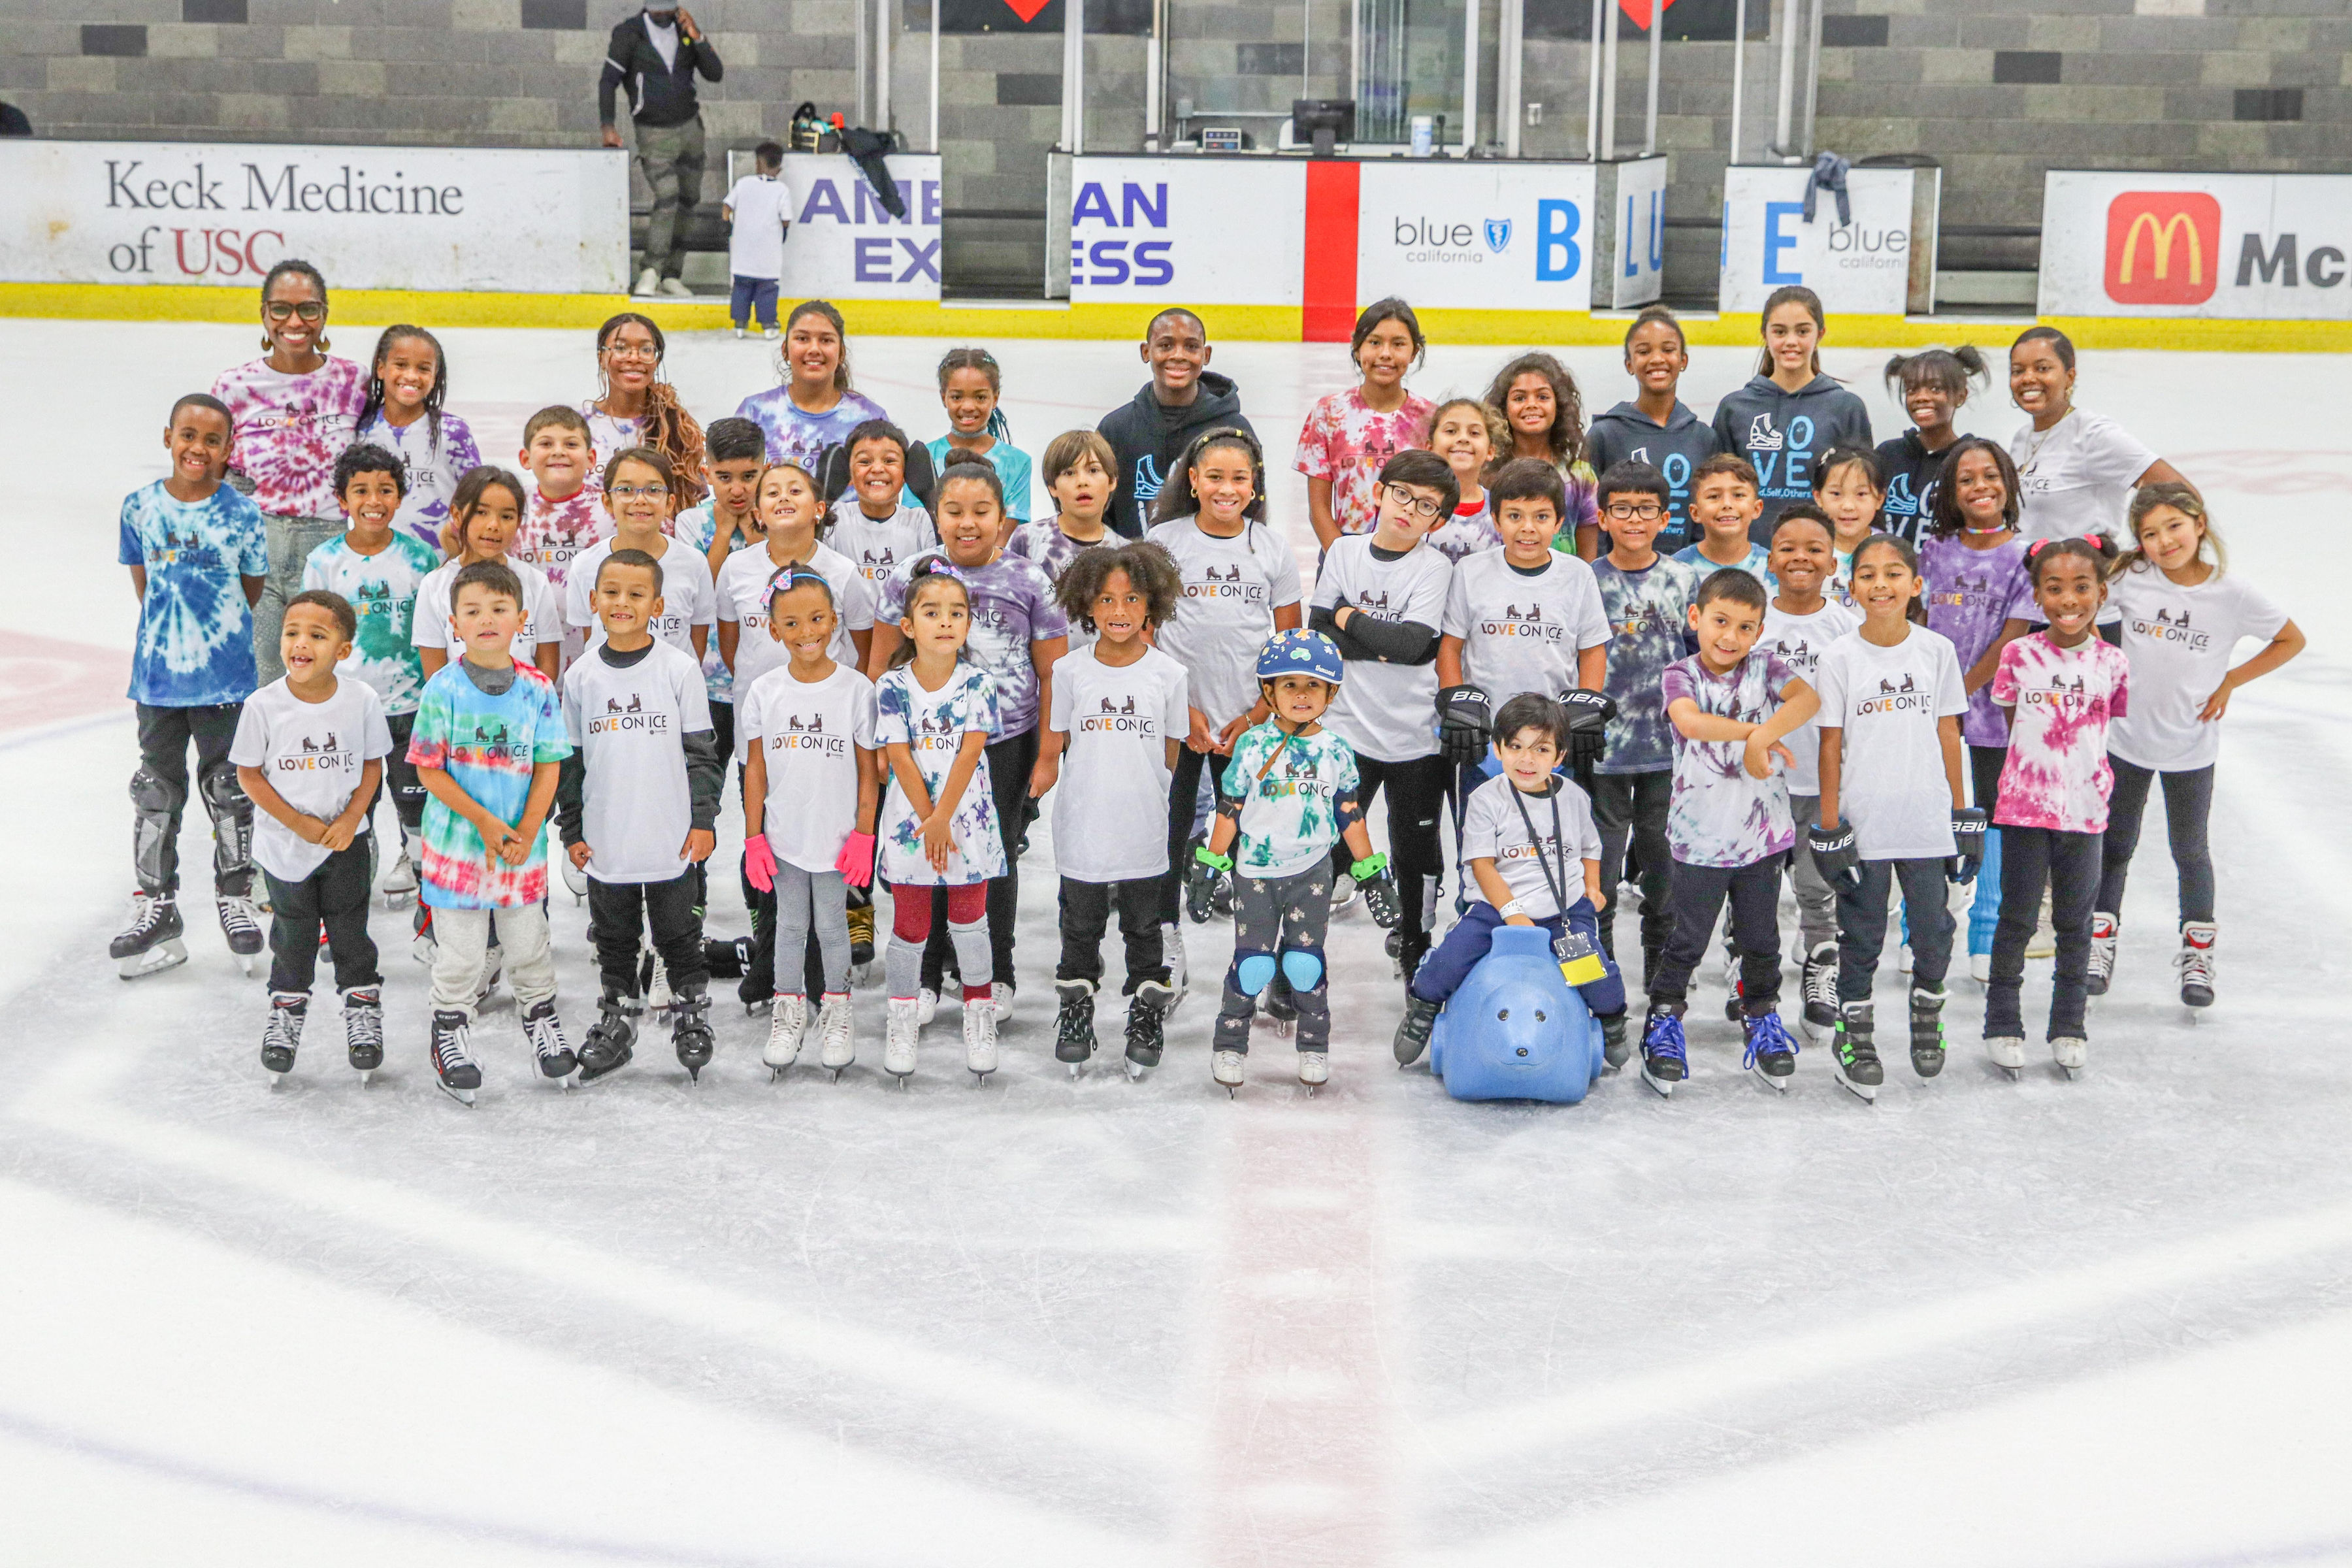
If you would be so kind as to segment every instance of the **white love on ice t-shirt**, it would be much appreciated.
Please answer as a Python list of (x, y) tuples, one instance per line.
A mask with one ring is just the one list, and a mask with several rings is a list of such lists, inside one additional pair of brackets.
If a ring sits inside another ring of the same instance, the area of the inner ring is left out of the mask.
[[(1324, 718), (1323, 724), (1349, 742), (1359, 755), (1395, 763), (1437, 753), (1434, 700), (1438, 687), (1434, 664), (1402, 665), (1369, 660), (1349, 660), (1342, 685)], [(1380, 621), (1414, 623), (1441, 629), (1454, 568), (1442, 552), (1419, 546), (1386, 561), (1376, 552), (1370, 533), (1341, 537), (1328, 552), (1310, 602), (1318, 608), (1348, 604), (1358, 613)]]
[[(509, 559), (505, 563), (514, 572), (523, 590), (523, 623), (511, 640), (509, 650), (520, 663), (534, 664), (539, 645), (562, 643), (564, 627), (557, 597), (546, 575), (530, 563)], [(452, 660), (463, 655), (463, 641), (457, 635), (451, 603), (451, 588), (462, 566), (455, 558), (430, 574), (418, 587), (411, 630), (415, 647), (442, 649)]]
[(877, 584), (923, 551), (939, 547), (940, 539), (930, 513), (919, 506), (901, 504), (890, 517), (878, 521), (866, 516), (853, 493), (837, 500), (821, 542), (851, 561), (869, 584)]
[[(769, 623), (772, 584), (780, 570), (765, 548), (741, 550), (730, 557), (719, 574), (717, 584), (717, 621), (740, 624), (733, 670), (735, 689), (740, 692), (770, 671), (788, 666), (791, 656), (772, 636)], [(836, 627), (827, 652), (836, 663), (854, 668), (861, 663), (851, 632), (870, 630), (875, 623), (875, 594), (856, 565), (839, 552), (819, 543), (805, 566), (825, 579), (834, 595)], [(738, 752), (748, 756), (744, 741), (739, 724)]]
[(858, 750), (876, 751), (876, 697), (874, 684), (855, 669), (836, 663), (833, 674), (820, 681), (802, 682), (787, 667), (770, 670), (747, 689), (739, 687), (737, 722), (745, 745), (761, 747), (767, 780), (762, 828), (777, 861), (815, 874), (832, 871), (855, 826), (858, 789)]
[(1184, 738), (1190, 724), (1185, 668), (1162, 650), (1147, 649), (1137, 662), (1118, 668), (1101, 663), (1093, 647), (1066, 655), (1052, 666), (1050, 728), (1066, 736), (1054, 800), (1055, 859), (1062, 876), (1086, 883), (1111, 883), (1162, 875), (1168, 870), (1166, 827), (1171, 775), (1165, 743)]
[(2193, 587), (2181, 587), (2152, 566), (2134, 566), (2110, 583), (2110, 603), (2121, 616), (2121, 646), (2131, 665), (2129, 710), (2111, 721), (2108, 752), (2137, 766), (2166, 772), (2195, 771), (2213, 763), (2218, 755), (2220, 725), (2200, 720), (2203, 706), (2228, 674), (2236, 643), (2246, 637), (2268, 642), (2287, 622), (2278, 605), (2241, 579), (2215, 573)]
[[(715, 585), (705, 555), (688, 545), (665, 538), (660, 554), (662, 614), (651, 622), (648, 628), (658, 638), (699, 659), (691, 640), (692, 626), (713, 627), (717, 605)], [(564, 588), (566, 620), (571, 626), (586, 630), (586, 647), (592, 650), (605, 641), (605, 634), (594, 609), (593, 591), (599, 571), (616, 547), (615, 540), (606, 539), (588, 547), (573, 558)]]
[[(1778, 654), (1802, 680), (1814, 685), (1820, 657), (1832, 642), (1859, 627), (1860, 616), (1843, 605), (1825, 601), (1822, 608), (1804, 616), (1791, 614), (1768, 605), (1764, 632), (1758, 646)], [(1792, 795), (1818, 795), (1819, 718), (1792, 731), (1785, 741), (1793, 759), (1787, 770), (1788, 789)]]
[(608, 662), (610, 650), (599, 648), (579, 658), (565, 674), (562, 695), (568, 736), (581, 752), (584, 768), (583, 835), (593, 854), (586, 870), (593, 879), (610, 883), (664, 883), (682, 875), (689, 862), (681, 851), (694, 824), (683, 737), (712, 730), (712, 721), (699, 666), (690, 654), (658, 639), (625, 668)]
[(1165, 549), (1177, 564), (1183, 584), (1175, 615), (1157, 636), (1157, 646), (1186, 668), (1190, 700), (1217, 728), (1251, 710), (1259, 697), (1255, 673), (1257, 656), (1274, 631), (1274, 612), (1300, 601), (1300, 580), (1297, 563), (1282, 535), (1263, 523), (1247, 523), (1241, 533), (1229, 539), (1205, 531), (1195, 516), (1162, 522), (1149, 531), (1146, 540)]
[(1456, 563), (1445, 604), (1442, 632), (1462, 639), (1465, 680), (1484, 689), (1496, 710), (1513, 696), (1528, 692), (1553, 699), (1578, 685), (1578, 653), (1611, 643), (1613, 634), (1591, 567), (1582, 560), (1548, 550), (1545, 565), (1529, 571), (1513, 565), (1500, 549), (1474, 553)]
[[(339, 675), (334, 694), (321, 703), (308, 703), (294, 694), (283, 678), (259, 689), (245, 700), (228, 757), (235, 765), (259, 769), (286, 803), (299, 812), (330, 822), (345, 809), (359, 786), (366, 762), (388, 756), (392, 744), (381, 699), (365, 682)], [(264, 869), (285, 882), (299, 882), (310, 877), (331, 856), (328, 847), (304, 841), (269, 813), (255, 809), (252, 857)]]
[[(1601, 841), (1585, 793), (1556, 776), (1549, 795), (1521, 795), (1507, 776), (1497, 776), (1477, 786), (1464, 808), (1460, 858), (1464, 864), (1481, 858), (1495, 860), (1496, 871), (1528, 917), (1542, 920), (1562, 912), (1553, 887), (1573, 905), (1584, 893), (1584, 860), (1601, 858)], [(1485, 896), (1465, 869), (1465, 881), (1471, 895), (1483, 900)]]
[(1837, 639), (1821, 656), (1814, 683), (1821, 703), (1818, 723), (1825, 733), (1842, 732), (1838, 811), (1841, 823), (1853, 826), (1859, 858), (1869, 860), (1937, 858), (1953, 855), (1951, 790), (1937, 727), (1941, 718), (1963, 716), (1969, 708), (1956, 651), (1948, 637), (1911, 625), (1903, 642), (1889, 648), (1869, 642), (1858, 631)]
[(2074, 408), (2047, 431), (2036, 432), (2030, 420), (2012, 437), (2008, 448), (2019, 472), (2021, 514), (2016, 532), (2026, 541), (2101, 535), (2121, 537), (2130, 489), (2137, 478), (2159, 459), (2157, 454), (2105, 416)]

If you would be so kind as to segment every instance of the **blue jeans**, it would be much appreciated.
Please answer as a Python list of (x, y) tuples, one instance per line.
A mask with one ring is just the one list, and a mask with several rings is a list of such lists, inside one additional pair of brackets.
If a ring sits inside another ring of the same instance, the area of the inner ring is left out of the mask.
[[(1450, 998), (1491, 949), (1495, 928), (1505, 922), (1495, 906), (1482, 900), (1475, 900), (1438, 946), (1423, 960), (1409, 988), (1413, 997), (1441, 1003)], [(1627, 1006), (1623, 984), (1615, 960), (1600, 944), (1597, 915), (1588, 900), (1580, 898), (1567, 910), (1567, 923), (1595, 945), (1606, 971), (1602, 978), (1576, 988), (1591, 1012), (1598, 1018), (1622, 1014)], [(1555, 940), (1561, 934), (1562, 920), (1557, 916), (1535, 921)]]
[(764, 329), (775, 329), (778, 324), (779, 279), (734, 276), (729, 303), (731, 324), (738, 329), (745, 327), (756, 310), (759, 324)]

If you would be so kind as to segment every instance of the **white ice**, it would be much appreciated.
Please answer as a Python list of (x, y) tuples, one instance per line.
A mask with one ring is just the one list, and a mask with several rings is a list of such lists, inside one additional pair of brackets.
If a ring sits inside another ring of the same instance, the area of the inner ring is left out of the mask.
[[(1368, 921), (1336, 928), (1334, 1079), (1314, 1100), (1293, 1084), (1287, 1042), (1262, 1035), (1238, 1101), (1210, 1084), (1205, 1033), (1226, 942), (1190, 927), (1196, 992), (1158, 1074), (1130, 1085), (1109, 1058), (1076, 1083), (1050, 1058), (1053, 849), (1045, 824), (1024, 867), (1023, 998), (996, 1079), (970, 1087), (945, 1010), (909, 1093), (879, 1081), (879, 1007), (860, 999), (861, 1063), (837, 1086), (806, 1067), (772, 1087), (757, 1059), (762, 1022), (722, 1005), (719, 1059), (692, 1089), (657, 1037), (619, 1078), (568, 1097), (534, 1080), (509, 1005), (485, 1015), (486, 1089), (470, 1113), (435, 1092), (424, 1062), (425, 973), (405, 956), (405, 916), (379, 912), (393, 1050), (370, 1089), (345, 1069), (327, 982), (295, 1077), (273, 1095), (257, 1061), (262, 983), (240, 977), (198, 901), (184, 969), (125, 985), (102, 953), (123, 912), (133, 744), (120, 684), (134, 610), (113, 546), (120, 496), (159, 474), (169, 400), (253, 353), (254, 327), (15, 322), (0, 418), (16, 437), (0, 635), (0, 1561), (30, 1563), (876, 1563), (2161, 1565), (2352, 1563), (2352, 1070), (2340, 1025), (2352, 861), (2336, 812), (2352, 759), (2352, 627), (2335, 598), (2352, 458), (2342, 357), (2088, 353), (2081, 400), (2116, 417), (2208, 489), (2234, 559), (2311, 633), (2312, 653), (2233, 702), (2219, 778), (2221, 1003), (2193, 1026), (2170, 990), (2171, 872), (2153, 811), (2130, 890), (2116, 992), (2094, 1006), (2089, 1077), (2000, 1079), (1976, 1045), (1979, 988), (1956, 981), (1950, 1068), (1925, 1086), (1898, 1064), (1874, 1109), (1854, 1103), (1810, 1050), (1785, 1100), (1745, 1079), (1712, 990), (1694, 1005), (1694, 1080), (1668, 1104), (1619, 1078), (1579, 1108), (1462, 1105), (1388, 1055), (1398, 995)], [(503, 458), (532, 408), (593, 391), (587, 333), (453, 331), (453, 404)], [(1029, 450), (1132, 395), (1142, 371), (1127, 345), (997, 341), (1015, 434)], [(1309, 399), (1348, 379), (1341, 348), (1229, 344), (1217, 353), (1273, 447), (1276, 517), (1306, 539), (1291, 436)], [(769, 349), (709, 333), (674, 339), (670, 372), (706, 419), (768, 381)], [(859, 384), (933, 435), (935, 342), (856, 342)], [(576, 1038), (593, 1015), (584, 912), (556, 898), (564, 1013)], [(1438, 349), (1416, 387), (1475, 392), (1507, 351)], [(1748, 373), (1747, 353), (1704, 350), (1685, 384), (1700, 412)], [(1591, 408), (1625, 395), (1613, 352), (1569, 353)], [(1897, 430), (1870, 351), (1826, 356)], [(1995, 389), (1963, 421), (2004, 437), (2020, 417)], [(195, 813), (183, 850), (198, 889), (209, 850)], [(712, 930), (745, 929), (721, 876)]]

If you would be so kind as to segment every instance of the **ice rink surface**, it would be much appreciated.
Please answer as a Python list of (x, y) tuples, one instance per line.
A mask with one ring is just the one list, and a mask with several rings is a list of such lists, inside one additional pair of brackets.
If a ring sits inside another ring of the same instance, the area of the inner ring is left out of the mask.
[[(879, 1000), (860, 996), (861, 1062), (837, 1086), (807, 1066), (770, 1085), (757, 1021), (723, 1004), (719, 1059), (693, 1089), (658, 1037), (619, 1078), (568, 1096), (536, 1080), (504, 993), (475, 1032), (487, 1087), (470, 1113), (436, 1093), (425, 1063), (425, 972), (405, 956), (406, 916), (379, 912), (392, 1055), (372, 1089), (353, 1081), (325, 984), (297, 1074), (273, 1095), (257, 1061), (263, 984), (240, 976), (198, 897), (184, 969), (125, 985), (103, 954), (127, 892), (132, 732), (121, 691), (135, 610), (113, 547), (121, 496), (161, 474), (168, 403), (253, 353), (257, 328), (17, 321), (0, 408), (19, 437), (0, 640), (0, 1559), (29, 1564), (1263, 1564), (1269, 1568), (1416, 1564), (2196, 1565), (2352, 1563), (2352, 1063), (2343, 1047), (2352, 858), (2338, 813), (2352, 763), (2352, 628), (2333, 592), (2352, 559), (2340, 518), (2352, 479), (2352, 366), (2335, 356), (2087, 353), (2078, 400), (2117, 419), (2207, 489), (2239, 570), (2283, 602), (2313, 639), (2307, 657), (2234, 700), (2218, 780), (2221, 1003), (2193, 1025), (2171, 988), (2172, 875), (2153, 811), (2127, 900), (2116, 992), (2093, 1005), (2090, 1075), (2069, 1084), (2041, 1060), (2012, 1085), (1981, 1054), (1979, 987), (1953, 981), (1951, 1066), (1924, 1086), (1898, 1063), (1874, 1108), (1845, 1096), (1810, 1049), (1785, 1100), (1743, 1076), (1711, 964), (1692, 1008), (1694, 1079), (1669, 1104), (1622, 1076), (1578, 1107), (1462, 1105), (1389, 1057), (1399, 994), (1368, 920), (1336, 926), (1333, 1082), (1306, 1099), (1286, 1040), (1262, 1035), (1238, 1101), (1210, 1083), (1206, 1028), (1230, 937), (1188, 927), (1195, 985), (1158, 1074), (1131, 1085), (1110, 1060), (1074, 1083), (1051, 1058), (1052, 842), (1034, 833), (1005, 1069), (975, 1091), (944, 1008), (908, 1093), (882, 1083)], [(454, 331), (452, 404), (502, 461), (534, 408), (595, 392), (589, 333)], [(1000, 341), (1010, 416), (1027, 450), (1132, 395), (1142, 374), (1131, 345)], [(1289, 452), (1307, 404), (1349, 379), (1343, 348), (1232, 344), (1216, 353), (1273, 449), (1276, 518), (1309, 540)], [(706, 421), (774, 379), (767, 345), (681, 333), (669, 371)], [(941, 429), (926, 341), (856, 341), (856, 376), (919, 437)], [(594, 1012), (584, 910), (554, 904), (564, 1017), (576, 1040)], [(1476, 393), (1506, 351), (1437, 349), (1415, 389)], [(1684, 392), (1704, 417), (1753, 355), (1701, 351)], [(1830, 350), (1886, 436), (1903, 426), (1874, 378), (1885, 353)], [(1627, 395), (1614, 352), (1571, 352), (1589, 410)], [(1960, 423), (2004, 438), (2021, 419), (1996, 387)], [(194, 812), (184, 849), (200, 891), (206, 828)], [(712, 932), (746, 929), (720, 876)], [(2044, 963), (2028, 969), (2028, 1018), (2047, 1005)], [(344, 326), (336, 351), (363, 358), (374, 330)]]

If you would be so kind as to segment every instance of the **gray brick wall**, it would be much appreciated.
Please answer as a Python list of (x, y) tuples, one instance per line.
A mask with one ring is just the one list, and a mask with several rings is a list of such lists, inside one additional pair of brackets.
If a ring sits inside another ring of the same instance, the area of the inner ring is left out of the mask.
[[(1834, 16), (1885, 18), (1884, 45), (1824, 49), (1817, 142), (1852, 155), (1925, 152), (1944, 163), (1947, 223), (1984, 226), (2038, 222), (2042, 172), (2071, 163), (2252, 169), (2338, 169), (2352, 162), (2352, 9), (2342, 0), (1829, 0)], [(635, 6), (586, 0), (583, 28), (524, 27), (525, 0), (247, 0), (246, 23), (185, 22), (217, 11), (219, 0), (89, 0), (62, 18), (54, 0), (0, 0), (0, 92), (26, 110), (42, 134), (579, 146), (596, 135), (594, 85), (609, 27)], [(940, 128), (950, 208), (1025, 212), (1043, 208), (1045, 154), (1058, 133), (1059, 37), (995, 34), (943, 39)], [(1188, 98), (1200, 111), (1280, 109), (1303, 95), (1346, 93), (1349, 0), (1271, 5), (1190, 0), (1171, 8), (1167, 110)], [(706, 122), (722, 148), (782, 134), (796, 101), (845, 108), (855, 98), (854, 0), (706, 0), (693, 8), (727, 60), (727, 79), (705, 92)], [(1660, 145), (1674, 156), (1670, 216), (1711, 221), (1728, 142), (1730, 44), (1669, 44), (1662, 78)], [(1583, 156), (1586, 45), (1530, 40), (1524, 98), (1544, 105), (1542, 124), (1523, 129), (1523, 148), (1537, 156)], [(1143, 133), (1143, 41), (1102, 36), (1089, 40), (1088, 147), (1098, 152), (1139, 148)], [(1011, 288), (1042, 274), (1042, 228), (1031, 220), (952, 220), (946, 252), (950, 280)], [(892, 84), (897, 123), (919, 147), (929, 129), (926, 0), (902, 0)], [(1717, 241), (1709, 230), (1669, 231), (1669, 288), (1684, 294), (1712, 287)], [(1754, 158), (1770, 132), (1775, 51), (1751, 41), (1745, 145)], [(1619, 146), (1638, 147), (1646, 49), (1629, 37), (1621, 56)], [(1977, 266), (2031, 265), (2032, 243), (1953, 240), (1947, 260)], [(84, 54), (84, 25), (144, 29), (144, 54)], [(1486, 73), (1480, 129), (1493, 135), (1494, 83)], [(530, 0), (533, 17), (566, 9), (555, 0)]]

